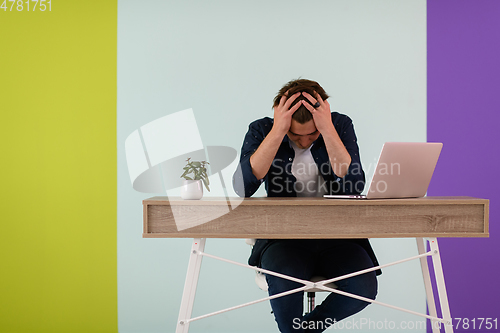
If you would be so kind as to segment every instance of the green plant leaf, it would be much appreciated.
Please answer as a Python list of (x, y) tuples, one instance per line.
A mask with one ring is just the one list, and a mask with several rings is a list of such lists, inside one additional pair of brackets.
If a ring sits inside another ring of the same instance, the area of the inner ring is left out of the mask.
[[(190, 180), (202, 180), (204, 184), (208, 191), (210, 191), (209, 186), (210, 182), (207, 174), (207, 170), (206, 165), (209, 164), (207, 161), (191, 161), (191, 158), (189, 158), (185, 161), (187, 162), (185, 167), (183, 167), (184, 172), (181, 177)], [(191, 174), (193, 175), (190, 177), (186, 175)]]
[(210, 190), (208, 184), (208, 179), (202, 178), (202, 180), (207, 190), (210, 192)]

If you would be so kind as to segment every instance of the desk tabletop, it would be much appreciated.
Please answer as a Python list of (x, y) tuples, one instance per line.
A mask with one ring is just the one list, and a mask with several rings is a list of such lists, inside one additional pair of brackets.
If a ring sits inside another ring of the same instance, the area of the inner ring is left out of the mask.
[(144, 213), (144, 238), (274, 238), (388, 238), (411, 237), (488, 237), (488, 222), (489, 200), (470, 197), (425, 197), (421, 198), (364, 200), (309, 198), (229, 198), (206, 197), (200, 200), (183, 200), (177, 197), (153, 197), (143, 201)]

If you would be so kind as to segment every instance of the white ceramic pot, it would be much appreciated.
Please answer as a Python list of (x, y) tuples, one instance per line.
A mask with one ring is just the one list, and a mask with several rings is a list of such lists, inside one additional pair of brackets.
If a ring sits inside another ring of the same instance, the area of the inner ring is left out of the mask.
[(198, 200), (202, 198), (203, 194), (203, 187), (202, 180), (189, 180), (183, 179), (183, 182), (181, 188), (181, 198), (187, 200)]

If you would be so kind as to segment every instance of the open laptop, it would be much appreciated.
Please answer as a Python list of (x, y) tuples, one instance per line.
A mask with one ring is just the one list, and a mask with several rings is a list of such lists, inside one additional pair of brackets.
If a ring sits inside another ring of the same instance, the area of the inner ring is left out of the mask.
[(350, 199), (371, 199), (394, 198), (406, 198), (421, 197), (425, 196), (443, 145), (442, 143), (418, 143), (396, 142), (389, 142), (384, 144), (369, 188), (366, 195), (324, 195), (325, 198)]

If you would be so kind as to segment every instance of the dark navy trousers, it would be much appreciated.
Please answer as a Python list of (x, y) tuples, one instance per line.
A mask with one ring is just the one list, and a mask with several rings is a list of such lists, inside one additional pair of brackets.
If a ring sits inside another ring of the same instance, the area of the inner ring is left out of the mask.
[[(304, 240), (276, 240), (266, 248), (262, 254), (261, 263), (263, 268), (298, 278), (308, 280), (315, 276), (321, 276), (327, 278), (332, 278), (364, 269), (373, 267), (373, 263), (363, 247), (348, 240), (332, 239), (328, 240), (306, 239)], [(322, 332), (333, 324), (358, 312), (364, 308), (370, 303), (334, 293), (330, 293), (323, 302), (319, 305), (309, 314), (303, 315), (303, 291), (271, 300), (271, 305), (280, 333), (303, 333)], [(377, 292), (377, 283), (375, 271), (334, 282), (340, 290), (375, 300)], [(302, 284), (270, 275), (266, 275), (270, 296), (289, 290), (299, 288)]]

